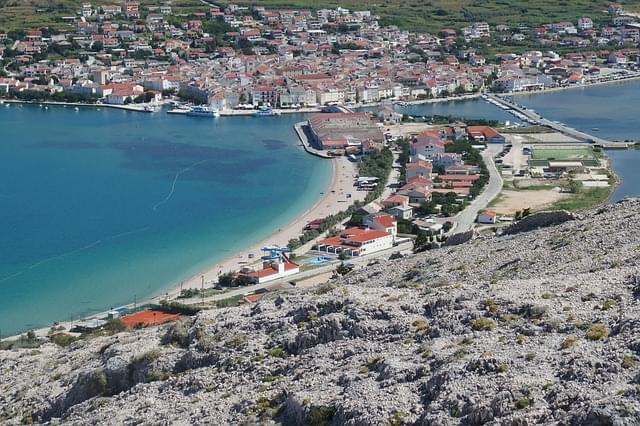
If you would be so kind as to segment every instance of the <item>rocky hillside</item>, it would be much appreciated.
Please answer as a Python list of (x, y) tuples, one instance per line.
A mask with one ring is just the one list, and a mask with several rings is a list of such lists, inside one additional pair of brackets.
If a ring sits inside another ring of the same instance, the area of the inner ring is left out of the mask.
[(383, 261), (312, 290), (281, 293), (254, 305), (205, 312), (179, 324), (78, 341), (64, 349), (48, 343), (37, 350), (0, 351), (0, 420), (10, 424), (25, 421), (80, 424), (306, 424), (533, 425), (640, 425), (640, 200), (627, 200), (555, 226), (501, 237), (478, 238), (469, 243), (396, 260)]

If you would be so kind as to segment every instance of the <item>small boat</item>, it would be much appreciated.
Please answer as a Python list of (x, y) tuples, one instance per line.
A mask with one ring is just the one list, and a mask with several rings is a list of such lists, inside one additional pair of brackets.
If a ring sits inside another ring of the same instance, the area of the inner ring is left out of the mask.
[(595, 127), (591, 129), (593, 130), (591, 131), (599, 131), (599, 128)]
[(254, 114), (255, 117), (269, 116), (273, 116), (274, 114), (274, 112), (271, 107), (263, 106), (259, 108)]
[(219, 117), (220, 113), (217, 109), (211, 108), (207, 106), (195, 106), (191, 108), (186, 114), (189, 116), (210, 117)]
[(79, 107), (75, 107), (74, 109), (75, 111), (79, 111)]

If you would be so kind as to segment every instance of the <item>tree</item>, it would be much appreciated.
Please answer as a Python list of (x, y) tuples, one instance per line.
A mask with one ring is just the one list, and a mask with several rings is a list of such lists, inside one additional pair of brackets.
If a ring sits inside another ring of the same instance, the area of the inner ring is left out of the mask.
[(91, 46), (91, 50), (95, 52), (99, 52), (103, 50), (104, 46), (102, 41), (94, 41)]
[(336, 272), (340, 275), (344, 275), (343, 276), (349, 273), (353, 269), (353, 265), (346, 264), (343, 262), (336, 268)]
[(145, 92), (134, 99), (134, 103), (147, 103), (152, 101), (155, 97), (154, 93), (149, 92)]
[(568, 191), (571, 193), (575, 194), (579, 193), (582, 189), (582, 186), (583, 188), (582, 182), (573, 179), (569, 181), (568, 187)]
[(294, 250), (301, 246), (302, 245), (300, 239), (298, 238), (293, 238), (289, 240), (287, 246), (290, 250)]
[(430, 243), (430, 239), (426, 232), (419, 232), (413, 244), (413, 252), (415, 253), (419, 253), (425, 251)]
[(234, 277), (232, 273), (227, 273), (220, 275), (218, 279), (218, 284), (223, 287), (230, 287), (233, 285), (234, 281)]
[(253, 281), (248, 276), (244, 275), (238, 275), (234, 280), (234, 281), (235, 286), (247, 286), (253, 283)]

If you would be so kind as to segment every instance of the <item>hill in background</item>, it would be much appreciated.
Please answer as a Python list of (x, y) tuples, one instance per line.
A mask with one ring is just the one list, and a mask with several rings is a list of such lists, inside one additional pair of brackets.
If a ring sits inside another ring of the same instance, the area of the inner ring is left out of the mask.
[[(446, 27), (458, 28), (475, 21), (486, 21), (492, 24), (504, 23), (511, 24), (526, 23), (532, 25), (565, 20), (576, 21), (578, 17), (586, 15), (597, 21), (606, 19), (606, 8), (611, 2), (604, 0), (540, 0), (536, 1), (510, 0), (435, 0), (427, 1), (417, 0), (403, 1), (399, 0), (379, 1), (333, 0), (245, 0), (231, 1), (223, 0), (214, 4), (260, 5), (269, 8), (300, 8), (311, 9), (344, 7), (356, 10), (368, 9), (381, 17), (381, 23), (385, 25), (396, 25), (407, 30), (435, 32)], [(61, 16), (74, 15), (82, 5), (83, 0), (0, 0), (0, 29), (10, 29), (49, 26), (63, 30), (66, 26), (60, 20)], [(175, 0), (171, 1), (151, 0), (141, 0), (143, 6), (157, 6), (161, 4), (170, 4), (176, 13), (190, 13), (197, 10), (206, 10), (207, 6), (198, 0)], [(619, 2), (629, 11), (640, 11), (640, 1), (636, 0)], [(120, 1), (90, 1), (94, 6), (118, 3)]]

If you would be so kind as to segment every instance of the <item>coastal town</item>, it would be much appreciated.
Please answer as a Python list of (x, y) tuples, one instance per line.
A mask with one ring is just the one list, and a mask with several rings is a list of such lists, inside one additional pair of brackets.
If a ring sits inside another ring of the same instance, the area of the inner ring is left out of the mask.
[[(306, 152), (334, 162), (334, 182), (317, 206), (284, 230), (197, 275), (152, 301), (152, 313), (140, 321), (157, 325), (166, 309), (183, 313), (214, 306), (256, 303), (269, 291), (315, 285), (386, 258), (439, 248), (461, 238), (466, 241), (480, 232), (494, 233), (537, 210), (550, 207), (605, 200), (616, 182), (601, 149), (622, 146), (549, 121), (516, 103), (517, 94), (591, 85), (640, 77), (640, 24), (619, 5), (611, 4), (601, 25), (585, 15), (576, 22), (552, 22), (538, 27), (498, 25), (472, 21), (464, 28), (443, 28), (436, 34), (409, 32), (394, 26), (383, 26), (372, 12), (342, 8), (313, 10), (273, 10), (260, 7), (203, 5), (202, 10), (179, 13), (168, 4), (153, 6), (132, 2), (104, 6), (86, 2), (76, 15), (62, 18), (66, 29), (30, 28), (0, 32), (0, 100), (7, 109), (25, 103), (115, 107), (137, 112), (182, 114), (206, 117), (245, 115), (266, 116), (293, 113), (309, 114), (293, 128)], [(459, 99), (475, 98), (511, 113), (514, 122), (498, 122), (457, 117), (417, 117), (399, 112), (399, 108), (419, 103)], [(116, 308), (92, 318), (66, 325), (80, 333), (93, 331), (140, 306)], [(486, 47), (494, 42), (500, 49), (490, 52)], [(128, 328), (139, 320), (128, 320)]]
[[(410, 102), (490, 91), (501, 92), (532, 91), (636, 77), (639, 64), (640, 24), (619, 5), (611, 4), (603, 17), (582, 17), (576, 22), (552, 22), (538, 27), (498, 25), (491, 26), (485, 22), (471, 22), (464, 28), (442, 28), (437, 34), (413, 33), (379, 23), (378, 17), (365, 10), (332, 9), (308, 10), (269, 10), (259, 6), (202, 6), (201, 10), (179, 13), (168, 4), (153, 6), (132, 2), (99, 5), (87, 1), (74, 16), (64, 16), (56, 28), (23, 28), (0, 32), (0, 94), (11, 99), (46, 101), (75, 101), (120, 106), (153, 105), (175, 98), (196, 105), (205, 104), (223, 114), (244, 113), (262, 106), (286, 110), (316, 109), (331, 103), (366, 105), (389, 99)], [(488, 45), (500, 47), (492, 53)]]
[(429, 425), (640, 425), (640, 197), (640, 1), (409, 0), (382, 2), (313, 0), (0, 0), (0, 378), (0, 424)]

